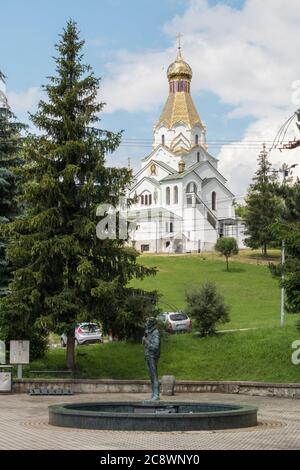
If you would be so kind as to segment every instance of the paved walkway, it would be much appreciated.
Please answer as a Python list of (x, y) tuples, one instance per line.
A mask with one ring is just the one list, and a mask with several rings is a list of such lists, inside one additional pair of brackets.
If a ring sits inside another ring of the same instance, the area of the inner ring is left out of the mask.
[(166, 433), (86, 430), (55, 427), (48, 425), (48, 411), (46, 407), (50, 404), (66, 402), (121, 400), (141, 400), (148, 397), (141, 394), (116, 394), (78, 395), (71, 397), (31, 397), (23, 394), (11, 395), (0, 395), (0, 449), (66, 449), (122, 450), (129, 449), (156, 450), (160, 449), (183, 450), (224, 449), (300, 449), (300, 400), (254, 397), (233, 395), (194, 393), (196, 394), (179, 394), (171, 400), (182, 400), (201, 401), (254, 404), (259, 407), (259, 427), (240, 430), (212, 431), (197, 431)]

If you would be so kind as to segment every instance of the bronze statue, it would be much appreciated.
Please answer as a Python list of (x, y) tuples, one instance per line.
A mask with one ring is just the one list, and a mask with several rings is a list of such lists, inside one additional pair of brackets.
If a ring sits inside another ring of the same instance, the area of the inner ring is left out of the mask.
[(159, 382), (157, 370), (158, 361), (160, 356), (160, 334), (156, 327), (156, 320), (153, 318), (149, 318), (146, 323), (145, 328), (145, 333), (143, 339), (145, 359), (147, 364), (150, 377), (152, 390), (151, 401), (155, 401), (159, 400), (159, 396), (160, 392), (159, 387)]

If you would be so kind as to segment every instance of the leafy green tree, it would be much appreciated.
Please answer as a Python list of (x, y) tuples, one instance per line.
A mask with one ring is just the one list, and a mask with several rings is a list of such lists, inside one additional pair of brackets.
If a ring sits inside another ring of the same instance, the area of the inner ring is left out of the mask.
[[(0, 88), (0, 296), (6, 295), (11, 276), (11, 268), (6, 255), (6, 250), (9, 240), (4, 234), (3, 225), (15, 219), (20, 211), (20, 207), (17, 201), (18, 189), (17, 178), (12, 169), (21, 164), (20, 155), (21, 137), (20, 133), (26, 127), (18, 122), (10, 109), (4, 93)], [(4, 84), (5, 77), (0, 71), (0, 81)]]
[(215, 245), (215, 250), (223, 255), (226, 259), (226, 263), (227, 271), (229, 271), (229, 261), (228, 263), (229, 258), (233, 255), (238, 254), (238, 247), (237, 243), (235, 239), (231, 237), (222, 237), (218, 239), (216, 244)]
[(224, 323), (229, 322), (229, 307), (225, 305), (223, 297), (218, 292), (215, 283), (207, 282), (186, 294), (187, 307), (185, 311), (189, 317), (193, 319), (196, 330), (200, 333), (201, 336), (206, 336), (215, 334), (217, 325), (220, 323)]
[(28, 137), (25, 149), (25, 165), (19, 171), (23, 184), (23, 198), (28, 205), (28, 210), (24, 216), (10, 224), (10, 232), (14, 242), (8, 251), (15, 268), (10, 294), (3, 301), (1, 307), (1, 326), (8, 336), (32, 338), (32, 331), (43, 337), (50, 331), (67, 333), (66, 365), (73, 370), (75, 366), (74, 337), (74, 327), (77, 322), (105, 319), (110, 311), (122, 297), (130, 280), (135, 277), (141, 278), (156, 271), (137, 264), (137, 251), (125, 246), (124, 241), (118, 238), (101, 240), (96, 237), (96, 226), (100, 219), (96, 214), (98, 205), (104, 203), (117, 207), (120, 196), (124, 195), (132, 177), (131, 172), (125, 168), (108, 168), (105, 164), (106, 154), (115, 150), (120, 143), (121, 135), (99, 129), (95, 127), (104, 104), (98, 102), (99, 79), (95, 77), (89, 65), (84, 65), (82, 51), (84, 41), (80, 39), (76, 23), (69, 20), (57, 46), (56, 74), (44, 88), (48, 101), (40, 101), (37, 112), (30, 117), (34, 125), (41, 131), (41, 135)]
[(268, 154), (264, 145), (264, 147), (258, 158), (258, 168), (253, 179), (253, 183), (250, 186), (246, 200), (246, 207), (244, 220), (246, 225), (246, 233), (245, 244), (251, 248), (257, 248), (261, 247), (263, 256), (267, 257), (267, 249), (270, 244), (274, 242), (274, 238), (271, 226), (278, 217), (280, 217), (283, 209), (283, 201), (278, 195), (278, 188), (277, 175), (271, 170), (271, 164), (268, 159)]
[(243, 219), (246, 217), (246, 208), (245, 206), (240, 204), (236, 204), (235, 207), (235, 212), (236, 216), (237, 216)]

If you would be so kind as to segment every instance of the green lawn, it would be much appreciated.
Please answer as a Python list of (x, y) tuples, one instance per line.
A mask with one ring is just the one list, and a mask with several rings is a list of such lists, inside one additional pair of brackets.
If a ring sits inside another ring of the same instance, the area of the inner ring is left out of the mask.
[[(170, 336), (163, 336), (161, 358), (159, 365), (159, 375), (174, 374), (177, 379), (214, 380), (237, 380), (283, 382), (300, 382), (300, 365), (296, 366), (292, 364), (291, 359), (292, 350), (291, 345), (294, 340), (300, 339), (300, 335), (292, 325), (284, 328), (277, 327), (240, 332), (224, 333), (208, 338), (200, 338), (193, 334), (182, 334)], [(120, 342), (97, 345), (83, 346), (77, 348), (78, 377), (91, 378), (136, 379), (148, 378), (143, 356), (143, 345)], [(65, 350), (61, 349), (48, 351), (46, 358), (41, 361), (36, 361), (31, 364), (31, 369), (48, 369), (56, 370), (64, 368)]]
[[(300, 382), (300, 366), (291, 364), (292, 342), (300, 338), (295, 326), (298, 315), (286, 315), (285, 327), (280, 328), (280, 292), (278, 281), (271, 277), (266, 262), (259, 259), (255, 253), (242, 252), (235, 260), (230, 262), (230, 273), (226, 272), (225, 262), (214, 254), (175, 256), (142, 256), (141, 261), (148, 266), (158, 266), (158, 275), (132, 284), (149, 290), (156, 289), (162, 294), (161, 307), (165, 310), (176, 308), (184, 308), (185, 291), (197, 284), (209, 280), (215, 281), (230, 307), (230, 323), (223, 325), (223, 329), (253, 328), (246, 331), (225, 332), (209, 338), (201, 338), (193, 333), (172, 336), (164, 335), (162, 339), (162, 354), (159, 366), (159, 375), (174, 374), (177, 379), (222, 380), (239, 380), (281, 382)], [(76, 351), (78, 368), (78, 377), (91, 378), (136, 379), (147, 378), (142, 345), (120, 342), (78, 347)], [(64, 369), (65, 349), (49, 350), (45, 359), (31, 363), (31, 369), (40, 369), (57, 370)], [(271, 257), (276, 260), (279, 252), (274, 252)]]
[[(202, 255), (172, 256), (153, 256), (147, 255), (141, 257), (141, 262), (148, 266), (155, 266), (159, 269), (157, 275), (140, 281), (135, 281), (133, 285), (145, 288), (147, 290), (156, 289), (162, 294), (161, 305), (162, 309), (169, 310), (173, 307), (184, 308), (185, 302), (185, 292), (197, 284), (207, 280), (214, 281), (230, 307), (230, 322), (222, 326), (223, 329), (240, 328), (267, 327), (279, 325), (280, 319), (280, 290), (278, 281), (272, 277), (266, 264), (260, 264), (245, 262), (241, 259), (234, 261), (230, 261), (230, 272), (226, 272), (225, 260), (209, 254)], [(292, 316), (287, 316), (287, 324), (295, 322)]]

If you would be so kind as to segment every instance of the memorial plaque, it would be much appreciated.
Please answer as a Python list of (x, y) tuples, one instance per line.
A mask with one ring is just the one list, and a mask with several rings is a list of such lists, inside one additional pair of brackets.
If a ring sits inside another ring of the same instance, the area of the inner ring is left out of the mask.
[(10, 341), (10, 364), (29, 364), (29, 341), (25, 340), (12, 340), (14, 341)]
[(11, 372), (0, 372), (0, 392), (11, 392), (12, 388), (12, 382), (11, 378), (12, 376)]

